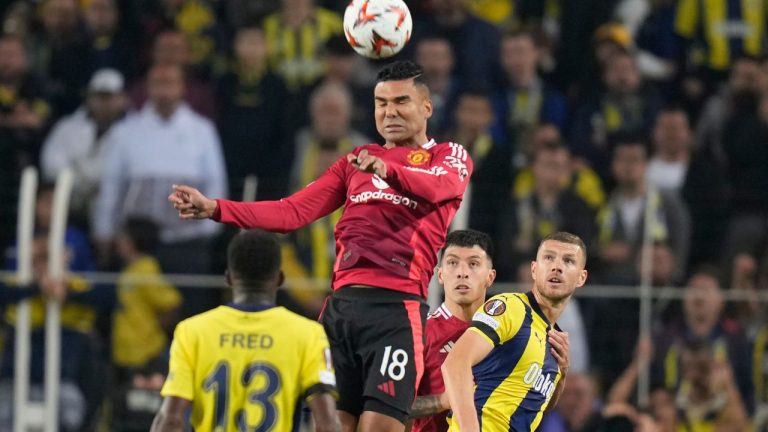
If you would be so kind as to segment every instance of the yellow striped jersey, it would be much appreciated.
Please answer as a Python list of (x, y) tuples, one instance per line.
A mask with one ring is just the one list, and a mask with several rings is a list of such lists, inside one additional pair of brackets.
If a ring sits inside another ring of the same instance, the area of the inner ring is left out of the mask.
[(759, 56), (764, 52), (766, 34), (765, 23), (768, 6), (765, 0), (679, 0), (675, 20), (675, 31), (686, 39), (696, 39), (699, 43), (700, 53), (693, 52), (693, 63), (703, 64), (715, 70), (726, 70), (731, 64), (732, 60), (744, 54)]
[(241, 305), (230, 305), (217, 308), (182, 321), (176, 328), (172, 344), (169, 374), (161, 393), (164, 397), (175, 396), (192, 401), (191, 424), (196, 432), (213, 431), (267, 430), (276, 432), (291, 431), (298, 426), (301, 402), (322, 392), (333, 391), (335, 383), (327, 337), (319, 323), (309, 320), (280, 307), (245, 307)]
[[(547, 339), (547, 331), (553, 328), (542, 312), (531, 292), (499, 294), (488, 300), (475, 314), (469, 331), (473, 331), (485, 337), (494, 347), (486, 358), (473, 367), (475, 386), (474, 399), (481, 431), (532, 431), (536, 429), (561, 377), (559, 366), (550, 351), (551, 346)], [(458, 424), (450, 421), (449, 431), (458, 432)], [(554, 329), (560, 330), (555, 324)]]

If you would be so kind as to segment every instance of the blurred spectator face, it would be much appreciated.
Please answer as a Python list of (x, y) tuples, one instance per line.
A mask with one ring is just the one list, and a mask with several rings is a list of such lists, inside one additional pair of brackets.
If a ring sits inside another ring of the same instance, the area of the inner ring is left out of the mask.
[(448, 41), (444, 39), (432, 38), (434, 39), (426, 39), (419, 43), (416, 54), (416, 62), (422, 66), (424, 73), (426, 77), (445, 77), (450, 75), (454, 65), (454, 61), (451, 47)]
[(92, 35), (109, 35), (115, 32), (118, 20), (118, 11), (113, 0), (91, 0), (90, 3), (84, 11), (84, 17), (86, 26)]
[(686, 348), (681, 352), (681, 366), (685, 379), (689, 381), (698, 394), (704, 393), (705, 394), (709, 393), (709, 388), (710, 376), (712, 372), (714, 360), (709, 349), (703, 348), (693, 350)]
[(501, 47), (501, 63), (504, 70), (516, 85), (527, 85), (536, 75), (537, 66), (539, 58), (539, 54), (538, 49), (531, 35), (523, 33), (518, 35), (505, 37), (502, 42)]
[(604, 68), (608, 64), (610, 59), (614, 56), (619, 55), (625, 52), (624, 48), (616, 42), (608, 40), (596, 42), (594, 49), (595, 57), (599, 66)]
[(759, 63), (751, 59), (745, 58), (739, 59), (733, 64), (729, 78), (729, 85), (732, 91), (737, 92), (748, 91), (758, 90), (754, 87), (758, 86), (761, 81), (761, 77), (762, 71)]
[(263, 31), (255, 28), (246, 28), (238, 31), (234, 43), (235, 57), (241, 62), (248, 65), (259, 65), (264, 64), (267, 53), (267, 43)]
[(615, 179), (618, 185), (626, 188), (635, 189), (645, 181), (647, 165), (647, 156), (646, 151), (642, 144), (624, 144), (616, 147), (612, 161), (612, 171)]
[(556, 143), (561, 141), (561, 135), (559, 129), (553, 124), (546, 123), (536, 126), (531, 135), (531, 139), (532, 147), (534, 150), (539, 148), (548, 143)]
[(152, 68), (149, 73), (147, 86), (149, 99), (155, 104), (160, 112), (171, 114), (182, 99), (184, 95), (184, 80), (182, 70), (177, 66), (171, 66), (159, 65)]
[(432, 0), (432, 4), (434, 12), (438, 14), (453, 14), (464, 10), (464, 5), (462, 0)]
[(657, 151), (663, 154), (677, 154), (681, 152), (686, 152), (689, 150), (691, 141), (691, 131), (687, 116), (684, 111), (665, 111), (658, 115), (653, 132), (653, 140)]
[[(675, 258), (670, 248), (664, 244), (653, 244), (652, 259), (652, 284), (655, 286), (669, 286), (672, 282), (672, 276), (674, 273), (676, 264), (675, 262)], [(638, 272), (641, 272), (642, 259), (640, 257), (638, 264)]]
[(699, 336), (707, 336), (718, 321), (723, 307), (723, 300), (718, 280), (710, 275), (700, 273), (692, 276), (689, 280), (684, 294), (683, 307), (686, 323), (692, 332)]
[(28, 65), (27, 55), (20, 39), (13, 37), (5, 37), (0, 40), (0, 81), (14, 81), (19, 79), (26, 73)]
[(169, 31), (158, 35), (153, 48), (152, 58), (154, 64), (172, 65), (176, 65), (184, 67), (191, 63), (189, 46), (186, 38), (183, 33), (175, 31)]
[(12, 34), (24, 38), (29, 34), (33, 15), (32, 7), (27, 3), (23, 1), (16, 1), (6, 9), (4, 18), (2, 24), (2, 29), (5, 34)]
[(329, 90), (319, 96), (311, 102), (311, 108), (312, 126), (315, 133), (321, 140), (338, 140), (345, 136), (348, 131), (351, 115), (351, 111), (350, 102), (342, 92), (333, 90)]
[(89, 93), (86, 103), (90, 114), (98, 125), (107, 125), (112, 123), (121, 117), (125, 112), (127, 104), (127, 100), (125, 96), (122, 92), (115, 93), (99, 92)]
[(312, 7), (314, 4), (314, 0), (282, 0), (282, 6), (283, 10), (296, 10), (298, 9), (303, 10)]
[(485, 132), (493, 121), (493, 114), (490, 101), (487, 97), (469, 94), (461, 97), (456, 110), (456, 114), (457, 126), (459, 130), (468, 131), (474, 134), (479, 134)]
[(562, 146), (557, 148), (549, 148), (539, 149), (535, 155), (532, 165), (532, 170), (535, 184), (537, 189), (542, 189), (548, 191), (552, 191), (559, 190), (562, 186), (570, 172), (569, 170), (570, 158), (569, 151)]
[(78, 5), (76, 0), (48, 0), (44, 5), (42, 11), (42, 18), (43, 24), (48, 34), (54, 36), (61, 35), (65, 35), (75, 30), (78, 24), (79, 12)]
[(570, 374), (565, 382), (565, 386), (562, 394), (557, 406), (560, 413), (564, 418), (570, 430), (580, 430), (587, 422), (594, 412), (595, 400), (596, 393), (594, 385), (590, 379), (586, 376), (578, 373)]
[(663, 389), (656, 389), (650, 393), (649, 398), (650, 409), (653, 415), (659, 424), (660, 432), (676, 432), (677, 412), (674, 398), (670, 391)]
[(641, 77), (634, 58), (630, 55), (626, 54), (621, 54), (611, 57), (605, 67), (604, 79), (606, 87), (610, 93), (621, 95), (626, 95), (634, 93), (639, 89), (641, 82)]
[(35, 215), (35, 220), (36, 228), (43, 230), (47, 230), (50, 226), (51, 214), (52, 214), (53, 194), (53, 190), (44, 190), (39, 193), (36, 200)]

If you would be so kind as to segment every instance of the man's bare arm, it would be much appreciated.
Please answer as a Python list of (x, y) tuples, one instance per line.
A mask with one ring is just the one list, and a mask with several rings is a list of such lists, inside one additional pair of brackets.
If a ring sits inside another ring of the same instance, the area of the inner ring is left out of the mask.
[(336, 403), (333, 397), (328, 393), (319, 393), (309, 398), (307, 402), (312, 413), (315, 425), (315, 432), (341, 432), (341, 425), (336, 410)]
[(185, 424), (185, 412), (191, 405), (191, 401), (179, 397), (169, 396), (164, 399), (161, 407), (153, 421), (151, 428), (151, 432), (183, 432)]
[(437, 395), (417, 396), (413, 404), (411, 410), (410, 418), (416, 418), (434, 415), (447, 410), (451, 408), (448, 399), (446, 392)]

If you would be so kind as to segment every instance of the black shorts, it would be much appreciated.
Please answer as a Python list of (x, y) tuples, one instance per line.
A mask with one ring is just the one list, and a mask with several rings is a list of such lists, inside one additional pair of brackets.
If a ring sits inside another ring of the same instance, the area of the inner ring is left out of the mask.
[(373, 411), (395, 418), (404, 423), (407, 419), (424, 369), (425, 320), (428, 308), (423, 299), (419, 296), (378, 288), (363, 288), (345, 287), (335, 291), (327, 300), (320, 318), (329, 339), (339, 392), (338, 409), (359, 417), (363, 411)]

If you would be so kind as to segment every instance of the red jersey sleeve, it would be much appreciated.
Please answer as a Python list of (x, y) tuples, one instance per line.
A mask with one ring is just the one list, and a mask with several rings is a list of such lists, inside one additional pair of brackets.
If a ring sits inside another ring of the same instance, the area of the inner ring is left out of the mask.
[(295, 230), (329, 214), (343, 205), (346, 199), (346, 171), (348, 163), (345, 156), (341, 158), (314, 182), (289, 197), (276, 201), (238, 202), (221, 199), (217, 200), (218, 206), (211, 219), (246, 229), (257, 228), (275, 232), (286, 233)]
[(448, 145), (441, 145), (432, 162), (427, 168), (396, 164), (389, 162), (387, 166), (386, 181), (395, 189), (400, 191), (425, 200), (431, 203), (437, 203), (462, 196), (465, 191), (473, 170), (473, 163), (467, 151), (460, 144), (448, 143)]

